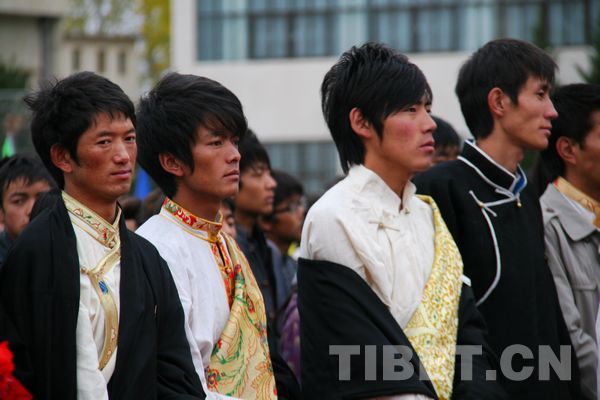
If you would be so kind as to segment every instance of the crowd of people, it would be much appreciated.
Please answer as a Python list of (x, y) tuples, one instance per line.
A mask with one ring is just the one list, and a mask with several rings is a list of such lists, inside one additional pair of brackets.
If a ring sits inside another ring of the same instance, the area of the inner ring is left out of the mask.
[[(585, 84), (555, 85), (556, 65), (551, 56), (530, 43), (513, 39), (496, 39), (476, 50), (460, 68), (455, 90), (472, 139), (463, 142), (448, 122), (431, 115), (435, 97), (423, 72), (404, 55), (383, 44), (370, 42), (347, 50), (324, 76), (321, 88), (322, 111), (345, 174), (309, 207), (302, 183), (289, 173), (272, 169), (268, 153), (248, 124), (238, 97), (220, 83), (205, 77), (169, 72), (135, 105), (116, 84), (92, 72), (82, 72), (47, 84), (23, 99), (32, 111), (31, 135), (38, 157), (17, 155), (4, 159), (0, 168), (0, 215), (5, 229), (0, 235), (0, 338), (15, 359), (11, 377), (0, 376), (0, 398), (10, 399), (10, 382), (23, 387), (31, 399), (359, 399), (412, 400), (439, 399), (598, 399), (598, 335), (600, 292), (600, 85)], [(129, 195), (137, 162), (158, 186), (145, 200)], [(540, 153), (529, 175), (519, 165), (528, 150)]]

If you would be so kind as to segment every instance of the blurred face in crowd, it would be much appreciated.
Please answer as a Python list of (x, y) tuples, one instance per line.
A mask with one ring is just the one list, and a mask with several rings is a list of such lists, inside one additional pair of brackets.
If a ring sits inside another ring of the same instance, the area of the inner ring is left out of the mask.
[(4, 191), (2, 201), (2, 210), (0, 210), (2, 214), (6, 230), (10, 238), (14, 240), (23, 230), (29, 222), (32, 208), (37, 198), (41, 193), (49, 191), (52, 187), (44, 180), (32, 183), (26, 184), (24, 179), (17, 179), (8, 184)]
[(239, 192), (235, 198), (236, 209), (245, 214), (260, 215), (266, 215), (271, 213), (273, 209), (274, 194), (274, 190), (276, 186), (276, 182), (271, 176), (270, 170), (266, 164), (261, 162), (258, 162), (245, 170), (241, 175), (241, 186)]
[(234, 215), (230, 207), (225, 204), (222, 204), (220, 210), (222, 217), (222, 226), (221, 230), (231, 236), (235, 239), (237, 235)]
[(289, 244), (300, 241), (306, 208), (306, 202), (304, 198), (298, 194), (296, 194), (289, 197), (276, 206), (274, 212), (274, 219), (272, 223), (269, 236), (274, 238), (279, 241)]

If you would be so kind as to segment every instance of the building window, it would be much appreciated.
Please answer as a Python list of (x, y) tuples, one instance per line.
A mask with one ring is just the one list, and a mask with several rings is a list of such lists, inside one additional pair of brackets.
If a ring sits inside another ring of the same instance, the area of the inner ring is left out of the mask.
[(106, 68), (106, 54), (104, 50), (100, 49), (97, 53), (97, 68), (96, 68), (98, 73), (104, 73)]
[(538, 38), (535, 33), (540, 29), (544, 40), (554, 46), (586, 44), (591, 41), (593, 28), (600, 12), (598, 0), (421, 0), (243, 0), (197, 0), (198, 60), (279, 58), (335, 56), (352, 46), (370, 40), (383, 42), (403, 52), (454, 51), (472, 51), (495, 37), (513, 37), (531, 41)]
[(127, 53), (123, 50), (118, 53), (118, 72), (124, 76), (127, 72)]
[(81, 67), (81, 50), (78, 48), (74, 48), (72, 51), (71, 58), (72, 72), (76, 72), (80, 71)]
[(315, 141), (317, 142), (279, 142), (265, 143), (271, 162), (272, 168), (282, 170), (291, 174), (298, 178), (302, 183), (307, 194), (313, 196), (322, 194), (332, 183), (341, 172), (337, 151), (333, 142)]

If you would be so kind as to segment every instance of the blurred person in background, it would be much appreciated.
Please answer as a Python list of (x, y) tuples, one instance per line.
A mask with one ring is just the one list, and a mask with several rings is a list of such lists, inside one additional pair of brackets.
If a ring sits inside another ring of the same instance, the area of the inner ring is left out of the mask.
[(55, 187), (54, 179), (38, 158), (21, 155), (15, 155), (6, 159), (0, 169), (0, 216), (4, 222), (5, 229), (0, 235), (0, 267), (3, 263), (10, 247), (30, 221), (30, 215), (33, 205), (40, 194), (48, 191)]
[(592, 400), (597, 397), (597, 379), (598, 345), (596, 341), (596, 321), (600, 299), (600, 85), (582, 84), (560, 86), (552, 93), (552, 100), (559, 116), (553, 122), (549, 145), (541, 154), (541, 159), (550, 175), (550, 182), (540, 200), (544, 220), (546, 255), (555, 282), (562, 311), (577, 355), (581, 376), (582, 398)]
[(237, 239), (237, 235), (235, 217), (235, 204), (232, 198), (226, 198), (221, 202), (220, 212), (222, 216), (222, 231), (228, 234), (235, 239)]
[(431, 116), (436, 123), (437, 127), (433, 134), (435, 151), (433, 159), (433, 163), (435, 164), (456, 159), (460, 153), (462, 144), (459, 136), (451, 124), (439, 117)]

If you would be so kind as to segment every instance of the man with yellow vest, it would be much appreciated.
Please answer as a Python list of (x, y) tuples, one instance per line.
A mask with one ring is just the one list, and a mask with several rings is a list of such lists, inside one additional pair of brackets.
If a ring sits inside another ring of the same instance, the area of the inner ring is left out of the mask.
[(219, 211), (222, 201), (238, 193), (240, 179), (238, 141), (246, 134), (247, 126), (241, 103), (234, 94), (217, 82), (203, 77), (173, 73), (164, 77), (139, 103), (138, 118), (139, 162), (167, 195), (159, 214), (150, 219), (136, 231), (154, 244), (168, 264), (177, 286), (185, 315), (185, 328), (195, 367), (210, 397), (223, 398), (222, 395), (245, 399), (269, 400), (279, 398), (267, 338), (267, 324), (264, 301), (248, 262), (233, 238), (222, 231), (223, 218)]
[[(460, 254), (433, 200), (428, 197), (417, 197), (411, 180), (412, 174), (430, 168), (435, 150), (432, 134), (437, 126), (430, 116), (432, 92), (423, 73), (403, 55), (381, 44), (368, 43), (345, 52), (326, 74), (321, 88), (323, 113), (338, 151), (346, 177), (322, 196), (308, 212), (302, 234), (298, 276), (298, 294), (301, 326), (302, 380), (305, 398), (334, 399), (356, 398), (417, 400), (432, 399), (502, 399), (505, 394), (495, 381), (486, 379), (485, 370), (493, 369), (494, 361), (485, 344), (482, 320), (475, 308), (472, 294), (464, 279)], [(464, 345), (470, 347), (472, 357), (462, 357), (459, 349)]]

